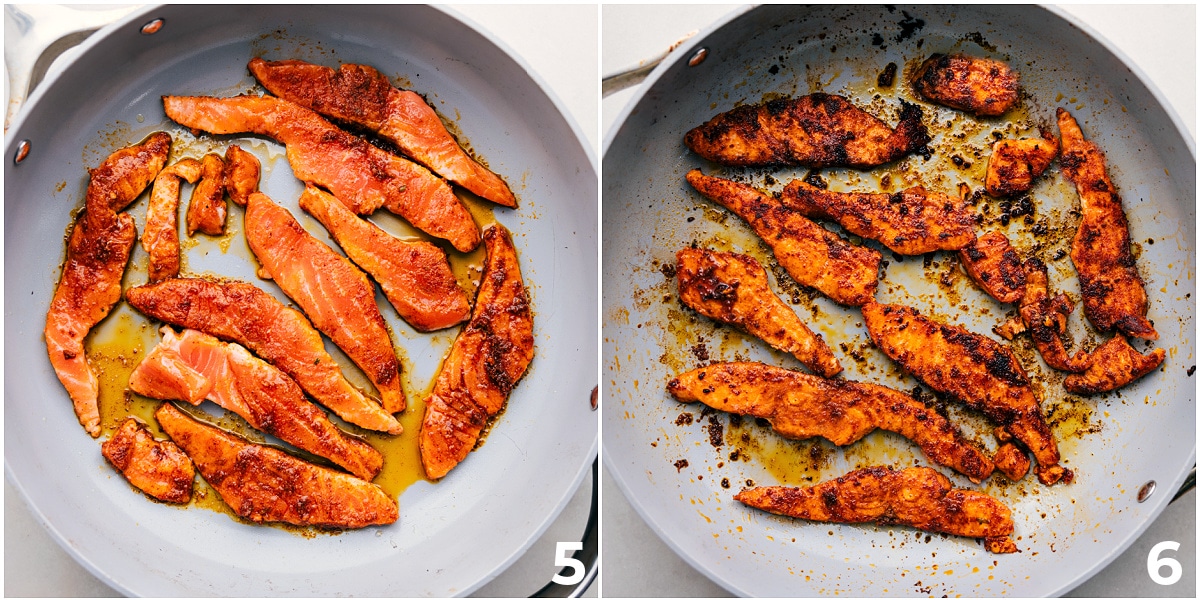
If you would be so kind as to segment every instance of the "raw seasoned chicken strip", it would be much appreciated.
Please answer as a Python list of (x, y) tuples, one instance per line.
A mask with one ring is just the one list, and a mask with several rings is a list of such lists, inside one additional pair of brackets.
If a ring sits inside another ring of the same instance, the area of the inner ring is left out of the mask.
[(224, 197), (226, 187), (224, 177), (225, 163), (218, 155), (210, 153), (203, 156), (200, 182), (194, 188), (188, 206), (186, 217), (187, 232), (190, 238), (196, 231), (215, 236), (224, 234), (227, 207)]
[(922, 110), (918, 106), (902, 101), (898, 125), (894, 130), (877, 118), (857, 107), (844, 97), (819, 92), (797, 98), (783, 98), (756, 105), (744, 105), (716, 116), (706, 123), (689, 131), (685, 136), (686, 145), (703, 158), (721, 164), (735, 166), (794, 165), (814, 167), (850, 167), (865, 169), (893, 161), (925, 147), (930, 138), (922, 121)]
[(458, 144), (429, 105), (417, 93), (395, 89), (386, 77), (370, 66), (343, 63), (337, 70), (297, 60), (268, 62), (256, 57), (248, 65), (250, 71), (269, 92), (330, 118), (367, 129), (396, 144), (403, 153), (445, 178), (492, 202), (510, 207), (516, 207), (516, 198), (502, 179), (470, 157)]
[(918, 69), (913, 78), (913, 89), (926, 100), (983, 116), (996, 116), (1004, 114), (1018, 101), (1020, 86), (1018, 73), (1001, 61), (973, 56), (933, 54)]
[(225, 182), (225, 190), (232, 201), (241, 206), (245, 205), (251, 193), (258, 191), (261, 169), (260, 162), (253, 154), (244, 150), (239, 145), (230, 145), (226, 151), (223, 177)]
[(150, 317), (185, 328), (194, 329), (243, 345), (291, 377), (311, 396), (346, 421), (367, 429), (397, 434), (402, 432), (400, 424), (375, 401), (365, 396), (347, 381), (338, 366), (326, 351), (321, 336), (299, 311), (285, 306), (272, 296), (253, 285), (242, 282), (215, 282), (199, 279), (170, 279), (157, 284), (135, 287), (126, 291), (126, 300), (136, 309)]
[(746, 362), (713, 364), (681, 374), (668, 383), (667, 390), (678, 400), (685, 402), (699, 401), (717, 410), (767, 419), (778, 434), (794, 439), (823, 437), (840, 446), (852, 444), (877, 428), (897, 433), (915, 442), (933, 462), (953, 468), (977, 483), (987, 478), (993, 470), (993, 463), (980, 448), (965, 439), (947, 419), (912, 396), (883, 386), (837, 379), (826, 379), (763, 364)]
[(995, 197), (1003, 197), (1025, 192), (1032, 188), (1033, 181), (1047, 169), (1058, 153), (1059, 147), (1058, 141), (1047, 131), (1042, 131), (1043, 139), (1034, 138), (998, 141), (994, 144), (988, 162), (985, 180), (985, 186), (988, 193)]
[(201, 177), (202, 167), (201, 162), (188, 158), (184, 158), (162, 170), (155, 179), (146, 215), (145, 229), (141, 237), (141, 245), (148, 255), (148, 281), (152, 283), (177, 276), (180, 268), (180, 247), (177, 222), (180, 199), (180, 179), (194, 183)]
[(1065, 294), (1060, 293), (1053, 297), (1049, 295), (1047, 267), (1039, 260), (1034, 258), (1026, 261), (1023, 267), (1027, 273), (1025, 293), (1020, 305), (1021, 320), (1030, 334), (1036, 348), (1046, 364), (1057, 370), (1078, 373), (1087, 369), (1090, 359), (1082, 349), (1073, 356), (1068, 356), (1062, 337), (1067, 335), (1067, 319), (1075, 306)]
[(1028, 448), (1038, 463), (1037, 473), (1039, 480), (1048, 485), (1064, 480), (1068, 483), (1073, 477), (1072, 472), (1059, 465), (1059, 453), (1053, 435), (1044, 419), (1039, 404), (1023, 368), (1006, 346), (957, 326), (945, 325), (920, 315), (916, 310), (904, 306), (873, 303), (862, 308), (865, 325), (872, 340), (884, 353), (930, 387), (982, 412)]
[(166, 502), (186, 504), (190, 501), (194, 483), (195, 471), (191, 460), (170, 440), (159, 441), (154, 439), (145, 425), (132, 418), (127, 418), (120, 427), (101, 447), (103, 456), (135, 487), (154, 498)]
[(284, 522), (296, 525), (351, 529), (394, 523), (398, 517), (398, 505), (376, 485), (345, 473), (311, 464), (277, 449), (252, 443), (187, 416), (169, 403), (163, 403), (155, 414), (160, 426), (192, 460), (202, 476), (238, 516), (257, 522)]
[(838, 523), (873, 523), (910, 526), (921, 530), (984, 539), (987, 550), (994, 553), (1016, 552), (1016, 546), (1010, 538), (1014, 531), (1011, 510), (1001, 502), (983, 493), (955, 488), (946, 477), (929, 468), (919, 467), (896, 470), (886, 467), (871, 467), (858, 470), (811, 487), (797, 488), (774, 486), (745, 489), (734, 497), (741, 503), (775, 514), (814, 521)]
[(300, 207), (318, 219), (352, 261), (373, 277), (402, 318), (416, 329), (426, 332), (453, 326), (467, 319), (471, 313), (469, 301), (451, 270), (445, 251), (433, 244), (422, 241), (407, 241), (396, 238), (345, 208), (336, 198), (309, 184), (299, 199)]
[(812, 371), (825, 377), (832, 377), (843, 369), (820, 335), (814, 334), (796, 314), (773, 293), (769, 286), (765, 270), (755, 259), (744, 255), (693, 248), (684, 248), (676, 253), (679, 296), (684, 303), (706, 317), (734, 325), (763, 340), (776, 349), (791, 354)]
[(840, 304), (858, 307), (872, 300), (877, 287), (880, 254), (871, 248), (853, 245), (838, 235), (815, 223), (797, 211), (784, 205), (778, 200), (747, 185), (720, 178), (703, 175), (698, 169), (687, 172), (687, 181), (705, 197), (727, 208), (749, 223), (757, 235), (771, 247), (778, 262), (799, 284), (812, 287)]
[(189, 329), (178, 335), (168, 326), (163, 326), (162, 340), (131, 373), (128, 387), (145, 396), (167, 400), (180, 400), (195, 404), (207, 399), (241, 416), (254, 428), (311, 453), (325, 458), (366, 480), (371, 481), (382, 468), (382, 455), (364, 441), (348, 436), (335, 426), (321, 410), (307, 400), (297, 384), (278, 369), (255, 357), (240, 345), (225, 343), (210, 335)]
[(527, 292), (523, 284), (515, 250), (508, 231), (498, 224), (484, 230), (484, 240), (487, 256), (472, 317), (455, 340), (436, 380), (432, 394), (427, 399), (419, 440), (422, 461), (428, 478), (439, 479), (460, 463), (475, 446), (486, 422), (501, 410), (531, 361), (534, 353), (532, 314)]
[(400, 367), (384, 320), (375, 301), (375, 290), (365, 274), (344, 257), (308, 233), (289, 212), (262, 193), (254, 193), (249, 197), (244, 218), (245, 235), (251, 249), (269, 275), (291, 299), (300, 306), (316, 328), (330, 337), (363, 371), (380, 392), (384, 409), (391, 414), (404, 410), (406, 402), (399, 375)]
[(1104, 154), (1096, 144), (1085, 140), (1077, 123), (1068, 112), (1060, 108), (1057, 113), (1062, 143), (1061, 167), (1064, 177), (1074, 183), (1081, 199), (1081, 220), (1072, 244), (1071, 257), (1079, 276), (1085, 316), (1101, 331), (1117, 330), (1131, 337), (1157, 340), (1158, 334), (1145, 316), (1147, 312), (1147, 297), (1131, 253), (1129, 228), (1120, 198), (1106, 172)]
[(377, 148), (366, 141), (336, 127), (314, 112), (290, 102), (271, 97), (240, 96), (228, 98), (163, 96), (166, 114), (181, 125), (215, 134), (251, 133), (266, 135), (285, 145), (288, 161), (297, 178), (320, 185), (329, 190), (357, 214), (369, 214), (382, 206), (406, 219), (414, 226), (432, 236), (448, 240), (457, 249), (464, 252), (474, 249), (479, 244), (479, 231), (470, 215), (445, 182), (423, 167)]
[(170, 135), (156, 132), (138, 145), (119, 150), (111, 155), (97, 168), (90, 171), (90, 179), (85, 202), (86, 210), (78, 217), (69, 237), (62, 274), (48, 310), (44, 332), (49, 360), (59, 380), (67, 391), (79, 422), (93, 438), (101, 434), (98, 402), (99, 382), (86, 358), (84, 340), (93, 327), (107, 316), (121, 296), (121, 282), (136, 236), (134, 221), (130, 214), (117, 212), (136, 199), (164, 166), (170, 147)]
[(1012, 248), (1006, 236), (998, 230), (993, 230), (979, 237), (971, 243), (959, 250), (958, 254), (960, 261), (970, 278), (982, 289), (996, 300), (1003, 303), (1012, 303), (1021, 300), (1025, 293), (1026, 274), (1020, 258)]
[(812, 218), (833, 220), (855, 235), (878, 241), (898, 254), (917, 255), (939, 250), (958, 250), (970, 244), (975, 238), (976, 217), (959, 198), (915, 187), (895, 193), (832, 192), (815, 187), (801, 180), (793, 180), (784, 189), (780, 197), (784, 204)]
[(1071, 393), (1088, 395), (1110, 391), (1124, 386), (1157, 369), (1165, 358), (1165, 349), (1157, 348), (1147, 355), (1142, 355), (1128, 343), (1124, 336), (1119, 333), (1091, 353), (1088, 358), (1090, 362), (1085, 372), (1068, 376), (1064, 381), (1064, 388)]

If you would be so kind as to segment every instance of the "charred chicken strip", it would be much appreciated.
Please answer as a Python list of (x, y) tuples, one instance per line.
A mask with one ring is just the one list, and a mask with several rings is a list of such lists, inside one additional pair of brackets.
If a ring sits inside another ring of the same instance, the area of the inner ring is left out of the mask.
[(989, 159), (985, 179), (985, 187), (988, 193), (994, 197), (1004, 197), (1025, 192), (1032, 188), (1033, 181), (1047, 169), (1058, 153), (1059, 147), (1058, 141), (1047, 131), (1042, 131), (1043, 139), (1034, 138), (998, 141), (994, 144)]
[(1060, 457), (1054, 437), (1045, 420), (1025, 372), (1008, 347), (960, 327), (942, 324), (926, 317), (909, 307), (871, 303), (862, 308), (865, 325), (872, 340), (884, 353), (929, 386), (981, 412), (1003, 427), (1032, 452), (1038, 464), (1037, 473), (1039, 480), (1048, 485), (1064, 480), (1069, 483), (1074, 474), (1058, 464)]
[(925, 147), (930, 139), (922, 120), (922, 108), (902, 101), (898, 126), (893, 130), (877, 118), (857, 107), (844, 97), (819, 93), (795, 98), (783, 98), (756, 105), (744, 105), (716, 116), (706, 123), (687, 132), (684, 142), (691, 150), (706, 159), (723, 165), (740, 166), (795, 165), (814, 167), (851, 167), (863, 169), (891, 162)]
[(1031, 465), (1029, 458), (1025, 451), (1012, 442), (1005, 442), (999, 447), (993, 458), (996, 470), (1001, 472), (1012, 481), (1018, 481), (1026, 475)]
[(199, 279), (170, 279), (156, 284), (136, 287), (126, 290), (125, 299), (136, 309), (150, 317), (185, 328), (194, 329), (243, 345), (291, 377), (311, 396), (346, 421), (367, 429), (397, 434), (402, 432), (400, 424), (375, 401), (365, 396), (347, 381), (333, 358), (327, 353), (321, 336), (299, 311), (285, 306), (274, 297), (253, 285), (242, 282), (215, 282)]
[(244, 150), (239, 145), (230, 145), (226, 151), (223, 177), (225, 184), (225, 190), (232, 201), (241, 206), (245, 206), (251, 193), (258, 191), (261, 169), (260, 162), (253, 154)]
[(202, 162), (202, 172), (200, 180), (193, 190), (186, 214), (186, 225), (189, 238), (197, 231), (215, 236), (224, 234), (227, 206), (224, 197), (226, 188), (224, 174), (226, 165), (220, 156), (211, 153), (204, 156)]
[(765, 270), (755, 259), (744, 255), (691, 248), (684, 248), (676, 253), (679, 296), (684, 303), (706, 317), (734, 325), (763, 340), (776, 349), (791, 354), (812, 371), (824, 377), (832, 377), (843, 369), (820, 335), (814, 334), (794, 312), (773, 293), (769, 286)]
[(1157, 340), (1158, 334), (1145, 316), (1147, 312), (1147, 297), (1131, 253), (1129, 229), (1120, 198), (1106, 172), (1104, 154), (1096, 144), (1085, 140), (1077, 123), (1068, 112), (1060, 108), (1057, 113), (1063, 149), (1060, 164), (1064, 176), (1075, 184), (1081, 200), (1081, 220), (1072, 244), (1071, 256), (1080, 280), (1085, 315), (1101, 331), (1116, 330), (1131, 337)]
[(1051, 367), (1057, 370), (1078, 373), (1087, 370), (1090, 359), (1086, 352), (1080, 350), (1073, 356), (1068, 356), (1062, 338), (1067, 332), (1067, 319), (1075, 306), (1065, 294), (1049, 295), (1047, 269), (1044, 263), (1035, 258), (1026, 261), (1024, 265), (1027, 275), (1026, 291), (1020, 305), (1021, 318), (1043, 360)]
[(335, 426), (321, 410), (307, 400), (296, 383), (276, 368), (252, 355), (240, 345), (223, 343), (214, 337), (195, 330), (187, 330), (178, 335), (168, 326), (163, 326), (162, 340), (131, 373), (128, 387), (145, 396), (167, 400), (180, 400), (195, 404), (207, 399), (241, 416), (254, 428), (311, 453), (326, 458), (361, 478), (371, 481), (382, 468), (382, 455), (364, 441), (348, 436)]
[(921, 530), (984, 539), (986, 550), (995, 553), (1016, 552), (1016, 546), (1010, 538), (1014, 531), (1011, 510), (1001, 502), (983, 493), (955, 488), (946, 477), (930, 468), (918, 467), (896, 470), (886, 467), (873, 467), (854, 471), (814, 486), (801, 488), (774, 486), (745, 489), (734, 498), (748, 506), (775, 514), (819, 522), (848, 523), (873, 523), (910, 526)]
[(395, 502), (376, 485), (345, 473), (311, 464), (277, 449), (255, 444), (194, 419), (168, 403), (164, 403), (155, 413), (160, 426), (192, 460), (202, 476), (238, 516), (257, 522), (284, 522), (296, 525), (351, 529), (394, 523), (398, 517), (398, 508)]
[(470, 305), (465, 292), (461, 289), (450, 267), (445, 251), (433, 244), (422, 241), (407, 241), (396, 238), (345, 208), (336, 198), (309, 184), (299, 200), (300, 207), (318, 219), (352, 261), (373, 277), (402, 318), (419, 331), (431, 331), (456, 325), (470, 317)]
[(154, 439), (145, 425), (132, 418), (127, 418), (120, 427), (101, 447), (103, 456), (135, 487), (154, 498), (165, 502), (186, 504), (190, 501), (194, 483), (195, 471), (191, 461), (178, 446), (169, 440), (159, 441)]
[(215, 134), (253, 133), (268, 136), (285, 145), (288, 161), (297, 178), (320, 185), (329, 190), (357, 214), (370, 214), (382, 206), (406, 219), (415, 227), (435, 237), (445, 239), (462, 252), (473, 250), (479, 244), (479, 231), (470, 215), (445, 182), (423, 167), (377, 148), (366, 141), (336, 127), (314, 112), (290, 102), (270, 97), (243, 96), (228, 98), (163, 96), (164, 108), (169, 118), (186, 127)]
[(141, 237), (141, 243), (148, 255), (148, 281), (152, 283), (177, 276), (180, 268), (180, 247), (177, 222), (181, 179), (194, 183), (201, 177), (202, 163), (193, 159), (185, 158), (163, 169), (155, 179), (147, 209), (145, 229)]
[(971, 243), (959, 250), (959, 258), (966, 272), (977, 285), (996, 300), (1003, 303), (1011, 303), (1019, 301), (1024, 296), (1026, 275), (1019, 257), (1011, 247), (1007, 238), (1002, 232), (994, 230), (979, 237)]
[(245, 235), (252, 251), (262, 264), (262, 269), (293, 300), (301, 307), (317, 329), (329, 336), (363, 371), (380, 392), (384, 409), (391, 414), (404, 410), (406, 403), (399, 376), (400, 366), (384, 320), (375, 301), (375, 290), (365, 274), (344, 257), (308, 233), (286, 209), (276, 204), (266, 194), (254, 193), (249, 197), (244, 218)]
[(94, 326), (106, 317), (121, 297), (121, 283), (136, 237), (133, 216), (118, 212), (138, 197), (165, 165), (171, 142), (170, 135), (156, 132), (138, 145), (119, 150), (108, 157), (98, 168), (91, 170), (84, 211), (77, 219), (68, 239), (65, 264), (47, 314), (44, 332), (49, 360), (59, 380), (67, 391), (79, 422), (92, 437), (100, 435), (99, 382), (86, 357), (83, 341)]
[(939, 250), (958, 250), (970, 244), (975, 238), (976, 218), (960, 199), (916, 187), (895, 193), (832, 192), (815, 187), (801, 180), (793, 180), (782, 190), (781, 199), (784, 204), (812, 218), (834, 220), (851, 233), (878, 241), (898, 254), (917, 255)]
[(1117, 334), (1091, 353), (1089, 358), (1090, 362), (1085, 372), (1068, 376), (1064, 381), (1064, 388), (1071, 393), (1088, 395), (1110, 391), (1124, 386), (1159, 368), (1165, 357), (1165, 349), (1157, 348), (1147, 355), (1142, 355), (1130, 345), (1123, 335)]
[(415, 92), (395, 89), (386, 77), (370, 66), (343, 63), (337, 70), (297, 60), (268, 62), (256, 57), (248, 65), (250, 71), (269, 92), (332, 119), (367, 129), (396, 144), (403, 153), (445, 178), (488, 200), (504, 206), (516, 207), (516, 198), (502, 179), (470, 157), (450, 134), (432, 108)]
[(779, 264), (799, 283), (816, 289), (836, 302), (844, 305), (859, 306), (873, 300), (878, 282), (878, 273), (881, 256), (876, 250), (862, 246), (854, 246), (840, 236), (815, 223), (797, 211), (784, 205), (778, 200), (747, 185), (720, 178), (703, 175), (699, 170), (691, 170), (686, 176), (689, 183), (705, 197), (727, 208), (749, 223), (757, 235), (771, 247)]
[(710, 365), (681, 374), (668, 383), (667, 390), (678, 400), (685, 402), (699, 401), (717, 410), (767, 419), (780, 435), (794, 439), (823, 437), (840, 446), (852, 444), (877, 428), (897, 433), (915, 442), (931, 460), (960, 472), (977, 483), (987, 478), (993, 470), (993, 463), (981, 449), (963, 438), (957, 429), (944, 417), (909, 395), (883, 386), (836, 379), (827, 379), (757, 363), (724, 363)]
[(532, 313), (527, 292), (523, 283), (514, 246), (508, 231), (498, 224), (487, 227), (483, 234), (487, 255), (472, 317), (455, 340), (435, 382), (433, 392), (427, 399), (419, 440), (422, 463), (429, 478), (438, 480), (460, 463), (475, 446), (485, 424), (504, 407), (511, 392), (525, 372), (533, 357), (534, 349)]
[(1008, 111), (1019, 100), (1019, 75), (1004, 62), (974, 56), (933, 54), (918, 69), (913, 78), (913, 89), (926, 100), (946, 106), (983, 116), (999, 116)]

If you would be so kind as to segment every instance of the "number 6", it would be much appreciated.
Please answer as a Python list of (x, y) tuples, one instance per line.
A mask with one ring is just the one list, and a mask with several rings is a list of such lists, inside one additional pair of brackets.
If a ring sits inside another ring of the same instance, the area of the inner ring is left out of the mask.
[[(1177, 582), (1182, 576), (1182, 566), (1175, 558), (1165, 557), (1160, 558), (1160, 554), (1166, 550), (1177, 551), (1181, 545), (1177, 542), (1171, 541), (1164, 541), (1157, 544), (1150, 550), (1147, 560), (1147, 567), (1150, 578), (1156, 583), (1162, 585), (1171, 585)], [(1163, 577), (1159, 574), (1160, 569), (1165, 566), (1169, 569), (1169, 576)]]
[[(551, 578), (553, 582), (560, 585), (574, 585), (580, 582), (585, 576), (585, 568), (583, 562), (567, 554), (584, 548), (581, 540), (572, 542), (557, 542), (554, 563), (555, 567), (570, 567), (574, 572), (568, 576), (556, 574)], [(1178, 569), (1178, 562), (1173, 561), (1176, 565)]]

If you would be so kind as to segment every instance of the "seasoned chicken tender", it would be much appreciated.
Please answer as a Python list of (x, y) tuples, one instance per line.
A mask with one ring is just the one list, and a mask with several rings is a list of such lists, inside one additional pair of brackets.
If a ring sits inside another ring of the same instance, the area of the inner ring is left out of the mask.
[(180, 197), (181, 179), (193, 184), (201, 177), (202, 163), (193, 159), (185, 158), (163, 169), (155, 179), (146, 213), (145, 229), (141, 237), (141, 245), (148, 255), (148, 281), (152, 283), (178, 276), (180, 267), (180, 247), (177, 222)]
[(455, 340), (439, 372), (431, 395), (427, 398), (419, 442), (422, 463), (429, 478), (438, 479), (444, 476), (473, 450), (487, 421), (503, 409), (511, 392), (525, 372), (534, 355), (533, 318), (528, 294), (522, 279), (515, 247), (507, 230), (497, 223), (485, 229), (483, 236), (487, 255), (472, 317)]
[(190, 501), (194, 483), (195, 471), (192, 462), (171, 440), (156, 441), (145, 425), (132, 418), (127, 418), (120, 427), (101, 447), (103, 456), (134, 486), (148, 495), (163, 502), (186, 504)]
[(763, 340), (776, 349), (791, 354), (812, 371), (825, 377), (832, 377), (843, 369), (820, 335), (813, 333), (789, 306), (781, 301), (770, 289), (765, 270), (755, 259), (744, 255), (686, 247), (676, 253), (679, 296), (684, 303), (706, 317), (734, 325)]
[(932, 54), (918, 69), (912, 82), (914, 91), (928, 101), (983, 116), (998, 116), (1004, 114), (1019, 100), (1019, 74), (1002, 61), (959, 54), (954, 55)]
[(1011, 441), (1002, 444), (997, 450), (993, 458), (996, 470), (1001, 472), (1012, 481), (1018, 481), (1026, 475), (1031, 465), (1029, 458), (1025, 451)]
[(1045, 420), (1026, 373), (1009, 348), (988, 338), (956, 326), (943, 324), (923, 316), (914, 309), (904, 306), (873, 303), (861, 308), (865, 324), (872, 340), (885, 354), (930, 387), (982, 412), (1028, 448), (1038, 462), (1037, 473), (1039, 480), (1048, 485), (1061, 481), (1070, 482), (1073, 473), (1059, 465), (1060, 458), (1055, 439)]
[(687, 402), (698, 401), (717, 410), (767, 419), (780, 435), (794, 439), (823, 437), (840, 446), (851, 445), (877, 428), (897, 433), (915, 442), (930, 459), (958, 471), (977, 483), (987, 478), (993, 470), (993, 463), (980, 448), (963, 438), (958, 430), (947, 419), (912, 396), (880, 385), (835, 379), (826, 379), (759, 363), (723, 363), (706, 366), (682, 374), (668, 382), (667, 389), (677, 400)]
[(1147, 355), (1142, 355), (1130, 345), (1123, 335), (1117, 334), (1094, 351), (1089, 356), (1090, 364), (1085, 372), (1068, 376), (1064, 381), (1064, 388), (1071, 393), (1088, 395), (1110, 391), (1124, 386), (1157, 369), (1165, 358), (1165, 349), (1157, 348)]
[(690, 170), (686, 177), (689, 184), (707, 198), (729, 209), (747, 222), (759, 237), (771, 247), (779, 264), (799, 283), (816, 289), (839, 304), (859, 306), (872, 300), (877, 289), (880, 253), (866, 246), (855, 246), (840, 236), (815, 223), (796, 210), (786, 206), (778, 200), (747, 185), (720, 178), (703, 175), (699, 170)]
[(187, 232), (190, 237), (197, 231), (209, 235), (217, 236), (224, 234), (227, 211), (227, 206), (224, 198), (226, 186), (224, 177), (225, 163), (218, 155), (211, 153), (205, 155), (202, 160), (202, 171), (200, 180), (193, 190), (186, 214)]
[(994, 197), (1004, 197), (1025, 192), (1032, 188), (1033, 181), (1047, 169), (1057, 155), (1059, 148), (1058, 142), (1049, 131), (1042, 131), (1043, 139), (1033, 138), (997, 141), (993, 144), (991, 157), (989, 157), (985, 179), (985, 186), (988, 193)]
[(959, 250), (958, 255), (963, 268), (977, 285), (996, 300), (1003, 303), (1011, 303), (1019, 301), (1024, 295), (1026, 275), (1020, 259), (1012, 248), (1006, 236), (998, 230), (993, 230), (979, 237), (971, 243)]
[(939, 250), (958, 250), (975, 241), (976, 216), (969, 211), (961, 199), (915, 187), (896, 193), (832, 192), (815, 187), (802, 180), (793, 180), (784, 189), (780, 197), (784, 204), (812, 218), (833, 220), (855, 235), (878, 241), (896, 253), (904, 255), (917, 255)]
[(163, 403), (155, 414), (162, 429), (191, 458), (200, 474), (238, 516), (257, 523), (283, 522), (295, 525), (352, 529), (394, 523), (398, 517), (398, 505), (378, 486), (348, 474), (309, 463), (280, 450), (249, 442), (239, 437), (198, 421), (168, 403)]
[(253, 154), (244, 150), (240, 146), (233, 144), (228, 147), (225, 156), (225, 169), (223, 175), (225, 186), (225, 191), (233, 202), (244, 207), (250, 195), (258, 190), (261, 173), (261, 164)]
[(1072, 241), (1071, 257), (1079, 276), (1085, 316), (1101, 331), (1115, 330), (1131, 337), (1157, 340), (1158, 334), (1145, 316), (1147, 312), (1147, 297), (1131, 251), (1129, 228), (1120, 198), (1106, 171), (1104, 154), (1096, 144), (1085, 140), (1075, 119), (1061, 107), (1057, 112), (1062, 144), (1061, 168), (1064, 176), (1075, 185), (1081, 200), (1081, 217), (1078, 230)]
[(922, 110), (918, 106), (902, 101), (899, 121), (895, 130), (877, 118), (857, 107), (843, 96), (815, 93), (797, 98), (781, 98), (757, 105), (744, 105), (716, 116), (706, 123), (687, 132), (685, 142), (690, 149), (705, 159), (724, 165), (738, 166), (793, 165), (816, 167), (851, 167), (864, 169), (891, 162), (925, 147), (931, 139), (922, 120)]
[(1030, 333), (1037, 350), (1047, 364), (1056, 370), (1078, 373), (1087, 369), (1091, 358), (1081, 349), (1073, 356), (1068, 356), (1062, 337), (1067, 335), (1067, 319), (1075, 306), (1065, 294), (1049, 295), (1047, 267), (1039, 259), (1030, 259), (1023, 264), (1027, 274), (1026, 291), (1020, 305), (1020, 314), (1025, 327)]
[(798, 488), (774, 486), (745, 489), (734, 498), (748, 506), (775, 514), (813, 521), (837, 523), (878, 523), (884, 525), (903, 525), (926, 531), (984, 539), (987, 550), (994, 553), (1016, 552), (1016, 546), (1010, 538), (1014, 531), (1011, 510), (1001, 502), (983, 493), (953, 487), (946, 477), (929, 468), (919, 467), (896, 470), (889, 467), (872, 467), (853, 471), (842, 476), (810, 487)]

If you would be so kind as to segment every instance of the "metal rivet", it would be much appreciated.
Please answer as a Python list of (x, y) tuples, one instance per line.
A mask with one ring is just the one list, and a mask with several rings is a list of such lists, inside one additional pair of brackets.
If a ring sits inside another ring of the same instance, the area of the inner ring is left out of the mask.
[(19, 142), (14, 157), (14, 163), (17, 164), (21, 163), (27, 156), (30, 150), (30, 143), (27, 139)]
[(598, 404), (598, 386), (591, 390), (590, 405), (592, 410), (597, 410)]
[(151, 35), (157, 33), (162, 27), (164, 23), (163, 19), (159, 18), (151, 21), (142, 26), (141, 33), (145, 35)]
[(1145, 502), (1153, 493), (1156, 487), (1156, 483), (1153, 479), (1142, 486), (1138, 493), (1137, 499), (1139, 503)]
[(708, 55), (708, 49), (703, 47), (695, 52), (688, 61), (688, 66), (694, 67), (704, 62)]

